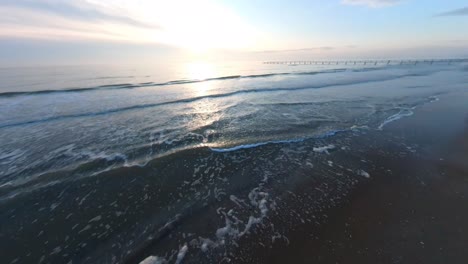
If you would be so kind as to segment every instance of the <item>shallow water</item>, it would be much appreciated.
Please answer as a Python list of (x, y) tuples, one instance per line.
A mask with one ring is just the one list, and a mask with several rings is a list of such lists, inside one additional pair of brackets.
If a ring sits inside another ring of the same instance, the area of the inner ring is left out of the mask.
[[(1, 232), (0, 243), (6, 250), (6, 261), (57, 263), (75, 262), (96, 263), (137, 262), (151, 256), (147, 261), (167, 260), (172, 262), (206, 260), (215, 262), (229, 257), (242, 240), (288, 204), (280, 199), (282, 194), (292, 191), (291, 187), (311, 177), (322, 187), (305, 200), (319, 208), (329, 206), (347, 192), (368, 173), (350, 163), (332, 178), (327, 170), (335, 167), (328, 154), (338, 150), (354, 153), (345, 146), (329, 142), (327, 138), (340, 137), (348, 139), (347, 133), (384, 130), (386, 125), (412, 114), (414, 109), (437, 100), (440, 96), (461, 90), (468, 81), (467, 67), (459, 64), (397, 65), (370, 67), (296, 66), (253, 64), (219, 65), (191, 64), (154, 68), (108, 67), (18, 68), (1, 69), (0, 74), (4, 82), (0, 88), (0, 195)], [(269, 230), (267, 238), (286, 240), (278, 230)]]

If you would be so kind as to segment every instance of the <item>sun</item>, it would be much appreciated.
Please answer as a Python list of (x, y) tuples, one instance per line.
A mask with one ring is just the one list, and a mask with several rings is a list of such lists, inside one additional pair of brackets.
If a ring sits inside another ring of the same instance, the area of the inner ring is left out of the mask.
[(168, 11), (158, 17), (159, 23), (164, 30), (163, 37), (168, 43), (182, 47), (196, 54), (203, 53), (215, 49), (242, 49), (248, 47), (251, 43), (253, 39), (252, 29), (244, 20), (231, 10), (212, 1), (204, 0), (199, 1), (181, 1), (169, 2), (165, 4), (164, 9)]
[(205, 62), (190, 62), (192, 63), (187, 63), (186, 66), (187, 76), (192, 80), (205, 80), (205, 79), (214, 77), (214, 67), (212, 64)]

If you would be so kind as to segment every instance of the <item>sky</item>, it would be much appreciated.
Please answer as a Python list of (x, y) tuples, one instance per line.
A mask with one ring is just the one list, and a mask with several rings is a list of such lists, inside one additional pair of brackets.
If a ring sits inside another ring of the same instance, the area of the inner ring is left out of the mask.
[(278, 0), (86, 0), (0, 0), (0, 65), (71, 64), (134, 61), (156, 61), (206, 59), (269, 60), (282, 59), (404, 58), (419, 58), (468, 57), (468, 1), (461, 0)]

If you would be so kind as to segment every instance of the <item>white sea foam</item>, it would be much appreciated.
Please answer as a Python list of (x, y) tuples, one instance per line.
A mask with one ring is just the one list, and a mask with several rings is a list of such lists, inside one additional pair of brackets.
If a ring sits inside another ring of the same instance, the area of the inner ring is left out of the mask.
[(165, 259), (157, 256), (150, 256), (139, 263), (141, 264), (162, 264), (167, 263)]
[(378, 130), (383, 130), (383, 127), (390, 123), (398, 120), (404, 117), (407, 117), (412, 115), (415, 113), (410, 109), (403, 109), (398, 112), (398, 113), (393, 115), (389, 117), (385, 120), (379, 125)]
[[(331, 130), (319, 135), (301, 138), (281, 140), (277, 140), (261, 142), (249, 144), (239, 145), (233, 147), (227, 148), (222, 148), (210, 147), (211, 150), (215, 152), (230, 152), (239, 150), (244, 149), (249, 149), (271, 144), (282, 144), (295, 143), (302, 142), (309, 139), (321, 139), (333, 136), (337, 134), (337, 133), (349, 131), (351, 129), (337, 129), (335, 130)], [(356, 127), (354, 126), (351, 128), (352, 131), (353, 127), (356, 129), (362, 128), (365, 128), (365, 126), (361, 127)]]
[(203, 252), (207, 252), (211, 246), (212, 249), (213, 247), (217, 247), (217, 243), (216, 243), (209, 239), (205, 238), (199, 238), (200, 242), (201, 242), (201, 246), (200, 248)]
[(363, 170), (359, 170), (358, 169), (357, 174), (366, 178), (370, 178), (370, 174), (367, 172)]
[(184, 245), (179, 251), (177, 255), (177, 258), (175, 264), (180, 264), (183, 260), (188, 251), (188, 246), (186, 245)]
[(224, 244), (225, 243), (225, 239), (229, 237), (236, 238), (239, 232), (236, 228), (232, 226), (232, 223), (230, 219), (226, 216), (225, 217), (225, 221), (226, 225), (223, 227), (216, 230), (216, 236), (220, 244)]
[(241, 236), (242, 236), (248, 233), (250, 233), (249, 232), (253, 225), (255, 225), (261, 222), (262, 220), (261, 218), (253, 217), (255, 216), (250, 216), (248, 222), (245, 227), (243, 231), (238, 235)]
[(430, 99), (431, 104), (432, 102), (436, 102), (440, 100), (437, 96), (430, 96), (432, 97), (429, 97)]
[(250, 215), (246, 224), (242, 228), (243, 221), (237, 218), (233, 209), (229, 209), (228, 213), (224, 213), (224, 208), (218, 208), (218, 214), (224, 214), (225, 226), (218, 228), (215, 233), (216, 237), (215, 241), (207, 239), (201, 239), (201, 244), (200, 249), (204, 252), (208, 251), (210, 248), (217, 247), (221, 245), (226, 245), (227, 243), (231, 243), (235, 244), (237, 239), (249, 233), (254, 226), (261, 223), (267, 215), (269, 210), (268, 203), (269, 194), (265, 192), (261, 191), (260, 187), (256, 187), (247, 195), (250, 201), (250, 205), (233, 195), (230, 195), (230, 200), (240, 207), (246, 207), (251, 206), (257, 209), (259, 213), (259, 216)]
[(269, 141), (256, 143), (250, 144), (240, 145), (229, 148), (211, 148), (212, 151), (219, 152), (229, 152), (238, 150), (242, 149), (246, 149), (253, 148), (270, 144), (292, 143), (300, 142), (304, 141), (304, 139), (294, 139), (290, 140), (285, 140)]
[[(268, 212), (268, 208), (266, 204), (267, 204), (267, 200), (265, 198), (261, 200), (259, 204), (259, 208), (262, 216), (266, 216), (267, 212)], [(268, 195), (264, 195), (267, 197), (268, 197)]]
[(230, 195), (230, 200), (240, 207), (245, 207), (242, 205), (246, 203), (241, 199), (238, 198), (234, 195)]
[(324, 146), (320, 147), (314, 147), (313, 150), (315, 152), (321, 153), (325, 153), (329, 154), (329, 150), (335, 149), (335, 146), (331, 144), (331, 145)]

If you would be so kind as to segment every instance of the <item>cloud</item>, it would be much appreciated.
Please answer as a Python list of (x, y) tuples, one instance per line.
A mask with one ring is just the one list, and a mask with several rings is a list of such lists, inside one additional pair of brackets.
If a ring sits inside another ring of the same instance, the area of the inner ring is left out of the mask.
[(454, 10), (447, 12), (441, 13), (435, 16), (468, 16), (468, 7), (463, 7), (465, 8), (462, 8)]
[(237, 14), (212, 0), (200, 0), (196, 1), (188, 0), (79, 0), (0, 0), (0, 38), (7, 39), (33, 39), (85, 41), (93, 40), (138, 43), (155, 43), (182, 47), (194, 50), (221, 48), (242, 48), (248, 46), (254, 39), (253, 28), (248, 24)]
[(59, 16), (65, 17), (70, 19), (85, 20), (93, 22), (102, 21), (107, 21), (125, 24), (138, 27), (147, 28), (159, 28), (159, 26), (146, 23), (130, 17), (108, 13), (103, 10), (99, 10), (99, 6), (83, 1), (48, 0), (36, 1), (38, 0), (3, 0), (0, 4), (1, 7), (6, 7), (22, 9), (45, 13), (53, 14)]
[(104, 19), (105, 16), (93, 16), (92, 18), (82, 19), (75, 16), (58, 14), (53, 12), (39, 12), (36, 10), (28, 8), (1, 6), (0, 9), (0, 38), (25, 39), (60, 40), (60, 41), (73, 40), (94, 40), (136, 42), (151, 33), (151, 36), (157, 37), (160, 30), (157, 28), (152, 29), (145, 26), (141, 27), (122, 19), (110, 18)]
[(395, 5), (401, 2), (401, 0), (342, 0), (342, 4), (349, 5), (361, 5), (368, 6), (374, 8), (384, 7), (389, 6)]

